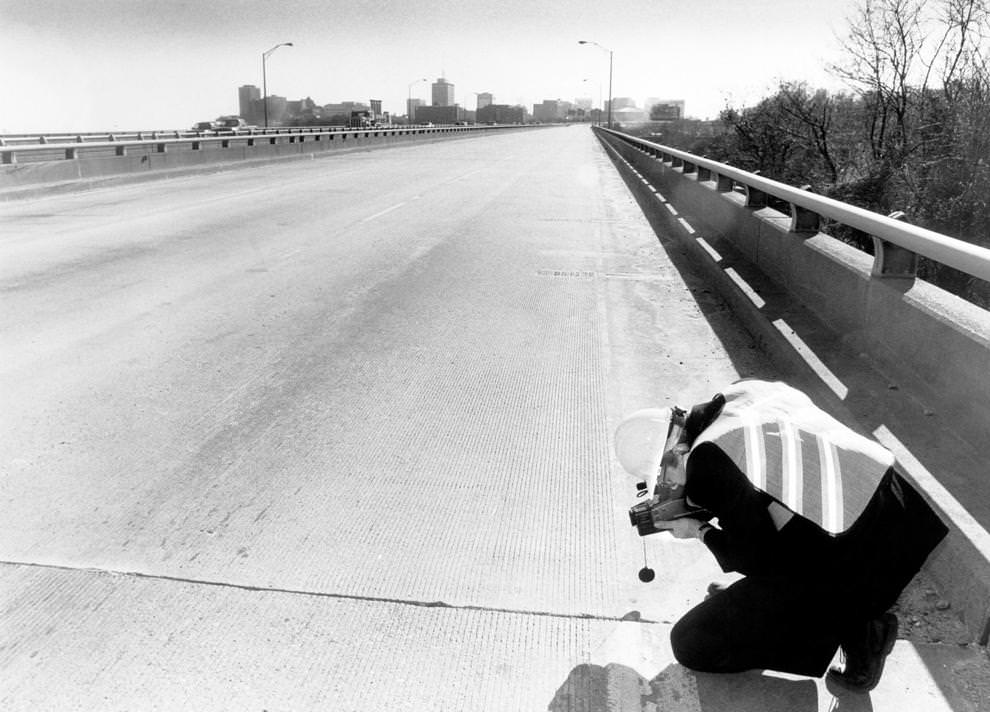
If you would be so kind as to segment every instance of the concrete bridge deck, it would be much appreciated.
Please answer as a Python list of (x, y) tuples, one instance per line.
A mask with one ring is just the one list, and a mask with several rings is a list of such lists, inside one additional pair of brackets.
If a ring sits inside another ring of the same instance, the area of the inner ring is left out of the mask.
[(695, 402), (740, 376), (788, 379), (870, 433), (882, 420), (921, 461), (940, 460), (952, 479), (979, 461), (982, 443), (945, 450), (940, 429), (919, 430), (907, 389), (893, 389), (852, 354), (799, 323), (805, 344), (853, 387), (839, 403), (812, 366), (763, 349), (667, 234), (657, 234), (596, 138), (581, 128), (562, 128), (388, 149), (0, 204), (0, 288), (3, 292), (0, 453), (0, 708), (14, 710), (331, 710), (833, 710), (985, 710), (990, 681), (986, 653), (952, 616), (953, 595), (922, 576), (901, 603), (905, 625), (880, 687), (869, 696), (835, 696), (819, 681), (772, 674), (697, 675), (675, 664), (666, 638), (672, 623), (700, 599), (719, 569), (700, 543), (651, 537), (646, 552), (659, 580), (646, 586), (635, 578), (644, 553), (625, 516), (634, 488), (610, 455), (610, 433), (623, 413), (648, 405)]

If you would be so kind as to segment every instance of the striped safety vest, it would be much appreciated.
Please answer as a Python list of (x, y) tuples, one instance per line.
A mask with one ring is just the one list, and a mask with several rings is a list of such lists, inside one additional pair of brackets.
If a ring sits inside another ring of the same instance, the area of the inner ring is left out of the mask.
[(756, 487), (773, 496), (794, 512), (805, 517), (833, 534), (845, 531), (861, 515), (886, 471), (895, 463), (893, 455), (878, 443), (856, 433), (814, 405), (806, 395), (782, 383), (751, 380), (736, 383), (722, 392), (726, 400), (722, 413), (696, 439), (694, 447), (703, 442), (712, 442), (725, 452)]

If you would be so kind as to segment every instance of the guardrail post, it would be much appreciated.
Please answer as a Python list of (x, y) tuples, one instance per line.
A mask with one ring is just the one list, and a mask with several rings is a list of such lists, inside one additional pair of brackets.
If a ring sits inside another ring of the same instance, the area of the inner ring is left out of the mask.
[(163, 143), (157, 143), (156, 146), (156, 152), (159, 153), (166, 153), (167, 151), (167, 144)]
[(12, 150), (5, 150), (0, 153), (0, 162), (4, 165), (12, 165), (16, 164), (16, 153)]
[(696, 173), (698, 167), (692, 162), (686, 161), (682, 161), (682, 171), (685, 175), (689, 174)]
[[(127, 155), (127, 149), (126, 145), (120, 145), (115, 147), (115, 156), (121, 157)], [(109, 142), (117, 142), (117, 137), (113, 134), (109, 134), (108, 139)]]
[[(886, 278), (913, 279), (917, 276), (918, 258), (917, 253), (872, 235), (874, 250), (874, 260), (871, 272), (872, 276), (879, 278)], [(901, 211), (895, 211), (887, 216), (896, 220), (905, 221), (905, 214)]]
[(697, 169), (698, 179), (697, 177), (698, 182), (707, 182), (712, 180), (712, 173), (711, 169), (699, 166)]
[(65, 159), (70, 160), (75, 160), (78, 156), (76, 147), (65, 148)]
[(746, 198), (746, 207), (757, 209), (761, 209), (767, 207), (767, 194), (760, 190), (754, 188), (748, 185), (744, 185)]
[(718, 192), (733, 192), (734, 188), (734, 180), (727, 176), (720, 174), (716, 174), (716, 188)]
[[(821, 219), (819, 214), (793, 203), (790, 204), (791, 214), (791, 220), (790, 231), (795, 233), (804, 234), (816, 234), (820, 231)], [(811, 192), (811, 185), (803, 185), (800, 189)]]

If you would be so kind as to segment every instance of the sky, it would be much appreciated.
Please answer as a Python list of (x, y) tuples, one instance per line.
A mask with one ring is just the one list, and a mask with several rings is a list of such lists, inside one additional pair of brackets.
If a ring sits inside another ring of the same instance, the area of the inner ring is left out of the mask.
[(0, 0), (0, 133), (177, 129), (238, 111), (237, 87), (248, 83), (262, 87), (262, 52), (280, 43), (293, 42), (269, 55), (267, 63), (268, 92), (292, 100), (310, 97), (320, 104), (381, 99), (385, 110), (404, 115), (407, 95), (430, 101), (430, 83), (443, 76), (455, 86), (455, 101), (470, 110), (476, 107), (475, 93), (492, 92), (495, 103), (531, 105), (549, 99), (591, 98), (595, 106), (608, 97), (609, 51), (613, 61), (613, 97), (632, 97), (640, 107), (647, 97), (685, 100), (687, 116), (713, 119), (725, 105), (746, 106), (771, 93), (780, 81), (805, 81), (814, 86), (837, 89), (843, 85), (825, 68), (840, 59), (840, 45), (859, 0), (554, 0), (376, 0)]

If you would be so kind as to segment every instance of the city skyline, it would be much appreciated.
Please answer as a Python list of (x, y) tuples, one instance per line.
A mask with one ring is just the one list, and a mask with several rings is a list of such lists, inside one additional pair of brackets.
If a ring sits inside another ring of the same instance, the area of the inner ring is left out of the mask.
[(620, 4), (575, 0), (538, 8), (520, 0), (443, 2), (426, 7), (396, 6), (357, 0), (331, 8), (315, 0), (286, 0), (276, 8), (253, 0), (197, 4), (174, 0), (0, 0), (0, 21), (6, 40), (0, 44), (0, 83), (6, 90), (0, 110), (0, 132), (116, 130), (182, 126), (238, 111), (237, 86), (262, 84), (262, 52), (290, 41), (267, 59), (267, 93), (297, 99), (311, 96), (319, 102), (382, 99), (384, 111), (403, 116), (409, 96), (431, 102), (429, 82), (445, 76), (456, 85), (456, 102), (473, 111), (476, 93), (493, 93), (497, 103), (531, 108), (547, 99), (591, 98), (600, 107), (608, 96), (609, 48), (614, 59), (613, 94), (642, 100), (648, 96), (676, 97), (686, 102), (688, 116), (711, 118), (728, 102), (739, 104), (759, 100), (781, 80), (799, 80), (836, 89), (840, 82), (826, 73), (825, 64), (837, 60), (838, 42), (856, 0), (840, 0), (825, 7), (810, 7), (802, 0), (755, 1), (743, 7), (725, 0), (692, 3), (657, 0), (629, 0)]
[[(600, 106), (593, 97), (548, 98), (531, 106), (513, 105), (498, 102), (491, 92), (474, 92), (475, 106), (462, 104), (456, 97), (456, 85), (446, 77), (439, 77), (430, 84), (431, 102), (411, 96), (411, 86), (405, 114), (385, 111), (383, 116), (381, 100), (352, 97), (326, 102), (309, 94), (302, 98), (269, 94), (268, 98), (274, 126), (288, 119), (304, 118), (299, 112), (290, 110), (291, 105), (311, 105), (312, 109), (318, 109), (326, 119), (338, 115), (349, 116), (352, 110), (369, 109), (375, 118), (389, 117), (416, 120), (416, 111), (423, 107), (457, 107), (461, 113), (449, 116), (429, 116), (423, 120), (447, 123), (465, 119), (475, 120), (474, 114), (489, 106), (500, 106), (504, 108), (521, 108), (524, 116), (537, 120), (565, 119), (568, 110), (573, 109), (579, 112), (578, 118), (587, 120), (590, 112), (607, 111), (609, 102), (605, 96)], [(263, 113), (262, 90), (253, 85), (243, 85), (237, 88), (238, 100), (238, 115), (250, 124), (261, 125)], [(636, 109), (647, 115), (656, 103), (676, 107), (676, 115), (665, 118), (681, 118), (685, 116), (684, 100), (649, 97), (639, 101), (632, 97), (613, 97), (614, 110)], [(423, 78), (416, 83), (430, 81)]]

